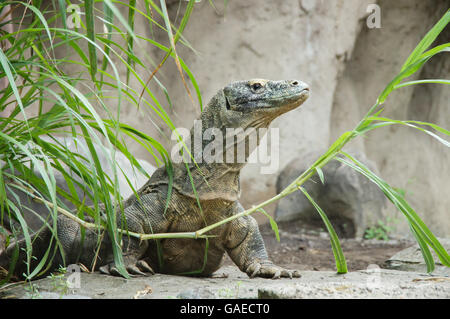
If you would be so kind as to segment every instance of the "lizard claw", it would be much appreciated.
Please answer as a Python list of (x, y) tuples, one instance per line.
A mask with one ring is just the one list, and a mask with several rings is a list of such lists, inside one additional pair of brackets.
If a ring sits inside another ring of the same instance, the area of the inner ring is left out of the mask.
[(249, 274), (250, 278), (254, 278), (259, 272), (261, 268), (261, 264), (259, 263), (254, 263), (250, 265), (247, 270), (247, 274)]
[[(146, 262), (142, 260), (140, 260), (133, 264), (133, 263), (126, 264), (126, 270), (131, 274), (137, 276), (144, 276), (153, 275), (154, 273), (153, 269)], [(122, 276), (119, 272), (117, 268), (114, 263), (110, 263), (99, 268), (99, 271), (104, 274), (116, 276)]]
[(143, 260), (139, 260), (136, 264), (136, 265), (139, 269), (143, 271), (151, 274), (151, 275), (155, 274), (154, 270), (149, 266), (147, 262)]
[(135, 265), (130, 265), (126, 267), (127, 270), (130, 274), (138, 276), (147, 276), (147, 274), (143, 272)]
[(106, 265), (99, 268), (99, 271), (104, 274), (116, 276), (122, 276), (117, 268), (114, 263), (112, 263), (107, 265)]
[(292, 277), (300, 278), (300, 273), (295, 270), (288, 270), (281, 267), (275, 265), (269, 261), (264, 262), (254, 262), (247, 268), (246, 272), (251, 278), (258, 277), (270, 278), (274, 279), (278, 279), (282, 277), (285, 278), (294, 278)]

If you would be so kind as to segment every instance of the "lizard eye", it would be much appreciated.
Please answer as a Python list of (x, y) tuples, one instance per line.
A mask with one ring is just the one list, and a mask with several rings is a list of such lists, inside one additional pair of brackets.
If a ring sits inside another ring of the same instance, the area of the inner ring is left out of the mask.
[(257, 91), (262, 88), (262, 85), (261, 84), (257, 82), (257, 83), (252, 84), (251, 87), (253, 91)]

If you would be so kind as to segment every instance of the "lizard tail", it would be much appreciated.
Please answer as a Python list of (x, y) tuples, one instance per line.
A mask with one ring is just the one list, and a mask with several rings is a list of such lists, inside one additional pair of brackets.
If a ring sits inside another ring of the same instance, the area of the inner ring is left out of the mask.
[[(31, 259), (29, 261), (27, 252), (29, 251), (26, 241), (24, 238), (18, 240), (12, 243), (1, 252), (0, 253), (0, 278), (3, 278), (2, 274), (7, 273), (11, 266), (11, 264), (15, 262), (14, 268), (12, 269), (12, 275), (21, 278), (27, 271), (27, 269), (33, 269), (41, 259), (48, 247), (48, 241), (46, 245), (46, 241), (51, 233), (48, 229), (44, 229), (31, 235), (32, 241)], [(30, 264), (28, 268), (28, 259)]]

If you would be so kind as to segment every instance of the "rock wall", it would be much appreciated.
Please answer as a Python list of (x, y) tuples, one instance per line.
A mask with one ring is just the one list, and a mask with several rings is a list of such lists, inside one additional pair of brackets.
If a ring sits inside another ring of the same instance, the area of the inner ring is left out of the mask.
[[(411, 51), (427, 31), (442, 15), (449, 6), (449, 1), (378, 1), (381, 11), (381, 28), (368, 29), (366, 22), (368, 5), (375, 1), (334, 1), (312, 0), (266, 1), (251, 0), (247, 1), (229, 1), (225, 9), (220, 1), (215, 1), (216, 11), (206, 0), (196, 4), (184, 35), (196, 52), (181, 45), (177, 46), (178, 53), (185, 61), (195, 76), (202, 91), (204, 103), (220, 88), (231, 81), (253, 78), (286, 79), (300, 79), (311, 86), (311, 97), (301, 108), (276, 120), (271, 126), (280, 129), (279, 156), (279, 171), (292, 159), (304, 153), (325, 148), (341, 133), (353, 127), (373, 103), (382, 89), (395, 74)], [(389, 127), (372, 133), (355, 141), (352, 146), (360, 149), (377, 164), (383, 178), (395, 186), (405, 190), (407, 198), (434, 232), (443, 236), (448, 234), (450, 223), (448, 208), (450, 199), (443, 194), (450, 188), (449, 173), (449, 150), (428, 136), (406, 128)], [(398, 119), (430, 120), (448, 129), (449, 125), (449, 90), (439, 84), (406, 88), (395, 93), (387, 101), (386, 115)], [(170, 94), (174, 108), (171, 117), (178, 127), (190, 127), (199, 113), (198, 105), (193, 106), (180, 79), (174, 61), (168, 61), (158, 74)], [(242, 201), (245, 208), (275, 195), (276, 174), (260, 175), (260, 165), (250, 164), (244, 170), (242, 176)], [(125, 108), (123, 120), (157, 137), (167, 146), (171, 145), (169, 131), (155, 121), (159, 127), (149, 126), (147, 118)], [(419, 77), (449, 77), (449, 60), (442, 54), (424, 68)], [(391, 204), (383, 214), (397, 218), (397, 231), (404, 233), (409, 231), (403, 219)], [(131, 147), (138, 156), (153, 161), (138, 145)], [(175, 19), (178, 9), (178, 0), (169, 5), (169, 12)], [(157, 63), (163, 54), (149, 47), (149, 54), (155, 54)], [(156, 32), (156, 39), (166, 41), (166, 34)], [(448, 29), (441, 38), (441, 42), (448, 38)], [(275, 204), (266, 208), (273, 213)]]
[[(206, 102), (219, 88), (232, 81), (255, 78), (282, 79), (298, 79), (309, 84), (311, 89), (311, 97), (302, 107), (281, 117), (272, 123), (272, 127), (279, 128), (279, 171), (293, 158), (309, 150), (327, 147), (330, 133), (330, 117), (338, 75), (345, 65), (345, 58), (352, 50), (361, 26), (360, 20), (366, 15), (366, 8), (369, 1), (351, 1), (339, 2), (319, 1), (229, 1), (225, 15), (219, 14), (205, 1), (196, 5), (184, 34), (198, 53), (194, 54), (182, 46), (178, 46), (178, 52), (185, 60), (196, 77)], [(274, 196), (277, 174), (260, 175), (260, 165), (250, 164), (244, 168), (242, 176), (242, 202), (245, 208)], [(192, 110), (192, 105), (181, 82), (175, 64), (171, 62), (166, 65), (163, 71), (172, 80), (167, 88), (173, 99), (178, 117), (173, 117), (182, 126), (190, 126), (196, 115)], [(217, 1), (218, 12), (225, 11)], [(176, 11), (178, 5), (174, 5), (170, 11)], [(275, 204), (267, 210), (273, 211)]]
[[(263, 1), (251, 0), (247, 1), (229, 1), (225, 11), (220, 2), (216, 2), (217, 12), (205, 1), (197, 4), (184, 34), (198, 54), (178, 45), (178, 52), (186, 61), (200, 85), (205, 103), (221, 87), (230, 81), (252, 78), (284, 79), (297, 78), (308, 83), (311, 88), (311, 97), (301, 108), (276, 120), (271, 126), (280, 128), (279, 171), (292, 159), (302, 154), (329, 146), (342, 132), (352, 128), (374, 102), (376, 97), (396, 73), (413, 48), (450, 5), (450, 1), (378, 1), (381, 11), (381, 28), (369, 29), (366, 24), (367, 6), (375, 1)], [(379, 168), (382, 177), (393, 185), (406, 191), (406, 197), (431, 229), (442, 237), (449, 233), (450, 215), (448, 210), (450, 198), (444, 194), (450, 189), (449, 172), (450, 153), (446, 147), (422, 133), (404, 127), (390, 127), (378, 130), (354, 141), (352, 147), (360, 148)], [(427, 85), (405, 88), (394, 93), (387, 102), (386, 116), (398, 119), (411, 119), (432, 121), (446, 128), (450, 127), (449, 89), (441, 85)], [(260, 175), (259, 166), (251, 164), (244, 169), (242, 176), (242, 201), (245, 208), (275, 195), (276, 174)], [(181, 82), (174, 63), (169, 61), (162, 71), (177, 114), (173, 117), (178, 126), (190, 126), (193, 119), (197, 116)], [(417, 76), (421, 78), (449, 78), (449, 61), (443, 54), (433, 59)], [(401, 233), (409, 233), (404, 217), (390, 203), (383, 215), (394, 217), (396, 230)], [(449, 39), (449, 27), (440, 38), (440, 43)], [(178, 8), (178, 1), (168, 8), (173, 15)], [(273, 212), (275, 205), (267, 207), (269, 212)], [(146, 129), (144, 122), (139, 128)]]
[[(331, 115), (330, 128), (330, 143), (343, 132), (355, 126), (384, 87), (396, 74), (407, 57), (427, 31), (434, 25), (450, 6), (450, 1), (379, 1), (382, 15), (382, 29), (362, 29), (357, 38), (354, 50), (342, 73), (338, 78)], [(433, 232), (442, 236), (448, 235), (450, 227), (450, 198), (445, 195), (449, 193), (450, 159), (449, 149), (429, 136), (416, 130), (402, 126), (391, 126), (370, 132), (364, 139), (359, 139), (355, 145), (365, 152), (368, 158), (376, 162), (381, 176), (393, 186), (403, 190), (408, 201)], [(450, 125), (450, 91), (447, 86), (430, 84), (403, 88), (396, 91), (386, 100), (384, 117), (402, 120), (414, 120), (432, 122), (448, 129)], [(447, 54), (440, 54), (432, 59), (411, 79), (450, 78), (450, 61)], [(394, 219), (393, 226), (401, 233), (409, 233), (409, 228), (404, 217), (390, 202), (383, 214)], [(435, 43), (440, 45), (450, 40), (450, 29), (448, 25)]]
[[(422, 1), (418, 0), (378, 1), (381, 11), (381, 28), (368, 29), (366, 22), (368, 5), (376, 1), (370, 0), (354, 0), (340, 1), (306, 0), (263, 1), (257, 0), (229, 1), (225, 9), (223, 1), (214, 1), (216, 9), (206, 0), (196, 4), (184, 35), (194, 50), (179, 44), (176, 50), (192, 71), (201, 89), (204, 105), (216, 91), (231, 81), (255, 78), (282, 79), (298, 79), (311, 85), (311, 97), (302, 107), (279, 118), (271, 126), (279, 129), (279, 163), (277, 172), (265, 175), (260, 174), (260, 165), (249, 164), (242, 173), (242, 202), (245, 208), (274, 196), (277, 175), (293, 158), (328, 147), (335, 138), (355, 125), (373, 103), (382, 89), (397, 72), (408, 55), (423, 36), (450, 6), (449, 0)], [(376, 163), (382, 177), (394, 186), (404, 189), (406, 197), (431, 229), (439, 236), (448, 236), (450, 227), (450, 197), (446, 196), (450, 187), (450, 151), (427, 135), (407, 128), (393, 126), (378, 130), (354, 141), (352, 146), (366, 153), (367, 157)], [(450, 89), (441, 85), (424, 85), (406, 88), (392, 94), (386, 104), (386, 116), (398, 119), (410, 119), (431, 121), (448, 129), (450, 125)], [(190, 127), (200, 112), (198, 104), (193, 105), (180, 79), (179, 73), (173, 60), (168, 60), (157, 75), (170, 95), (173, 109), (169, 108), (163, 93), (156, 94), (177, 127)], [(121, 111), (121, 120), (158, 139), (166, 147), (172, 145), (169, 129), (144, 107), (138, 110), (124, 101)], [(443, 54), (433, 59), (417, 76), (421, 78), (450, 78), (450, 60)], [(163, 57), (162, 52), (143, 41), (134, 47), (137, 54), (148, 57), (148, 68), (136, 67), (138, 73), (147, 78)], [(136, 33), (148, 36), (168, 45), (167, 34), (154, 28), (150, 30), (147, 23), (136, 17)], [(167, 1), (171, 17), (179, 22), (186, 2)], [(383, 215), (398, 217), (397, 230), (402, 233), (409, 232), (402, 216), (390, 204)], [(139, 158), (155, 163), (151, 155), (138, 144), (129, 142), (129, 148)], [(450, 36), (448, 26), (439, 43), (449, 40)], [(132, 78), (130, 87), (140, 90), (142, 85)], [(275, 205), (267, 206), (267, 212), (273, 213)], [(120, 74), (125, 78), (126, 70), (119, 69)], [(264, 217), (258, 217), (262, 223), (268, 220)], [(192, 93), (194, 87), (187, 81)], [(151, 87), (157, 90), (157, 86), (152, 82)], [(101, 24), (97, 24), (97, 29), (101, 31)]]

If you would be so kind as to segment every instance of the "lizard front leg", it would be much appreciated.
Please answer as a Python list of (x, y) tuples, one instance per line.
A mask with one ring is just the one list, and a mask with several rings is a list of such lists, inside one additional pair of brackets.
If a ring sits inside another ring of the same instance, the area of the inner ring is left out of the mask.
[[(165, 199), (162, 193), (157, 192), (141, 195), (140, 200), (135, 199), (125, 209), (124, 213), (126, 221), (126, 229), (132, 232), (144, 234), (149, 234), (153, 233), (166, 232), (169, 222), (163, 214), (164, 210), (164, 203)], [(146, 260), (146, 253), (149, 246), (148, 241), (137, 238), (124, 234), (122, 238), (123, 256), (124, 265), (131, 274), (140, 276), (150, 274), (154, 274), (153, 270)], [(114, 262), (111, 262), (99, 268), (100, 272), (112, 275), (121, 276)]]
[[(148, 274), (154, 274), (154, 271), (142, 257), (148, 245), (146, 241), (140, 242), (139, 239), (130, 237), (131, 238), (123, 238), (124, 245), (123, 260), (126, 269), (130, 274), (140, 276), (145, 276)], [(99, 271), (104, 274), (112, 275), (117, 276), (122, 276), (116, 266), (115, 262), (110, 262), (100, 267), (99, 266)], [(125, 237), (128, 235), (122, 235)]]
[[(262, 237), (259, 230), (256, 220), (250, 216), (245, 216), (236, 219), (231, 222), (230, 229), (227, 239), (226, 248), (228, 254), (241, 271), (246, 272), (249, 277), (263, 277), (267, 278), (294, 277), (300, 277), (299, 272), (285, 269), (275, 265), (269, 260)], [(243, 211), (242, 205), (237, 204), (238, 212)]]

